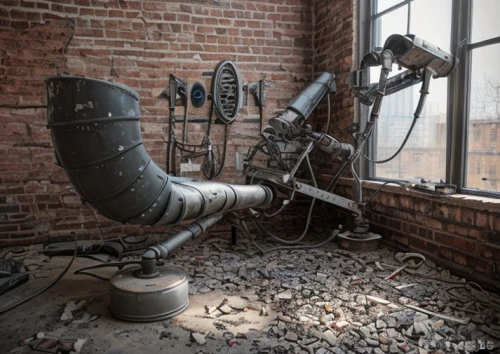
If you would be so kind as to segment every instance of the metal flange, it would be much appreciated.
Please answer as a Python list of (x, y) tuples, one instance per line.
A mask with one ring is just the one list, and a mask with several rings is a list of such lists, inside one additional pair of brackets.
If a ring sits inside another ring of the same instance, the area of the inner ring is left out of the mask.
[(338, 240), (340, 248), (350, 251), (355, 252), (369, 252), (378, 250), (380, 246), (381, 236), (372, 232), (368, 232), (362, 235), (351, 233), (349, 230), (343, 233), (338, 235)]
[(162, 320), (170, 318), (179, 314), (185, 310), (189, 304), (188, 291), (188, 279), (187, 275), (183, 270), (169, 266), (157, 268), (159, 272), (158, 276), (151, 278), (138, 278), (141, 268), (130, 268), (119, 271), (111, 278), (110, 305), (110, 312), (116, 317), (127, 321), (138, 322), (148, 322)]

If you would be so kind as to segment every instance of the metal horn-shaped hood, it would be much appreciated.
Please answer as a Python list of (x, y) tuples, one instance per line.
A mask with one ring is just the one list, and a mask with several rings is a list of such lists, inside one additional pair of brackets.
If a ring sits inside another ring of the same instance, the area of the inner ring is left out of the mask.
[(76, 190), (84, 201), (89, 203), (108, 218), (127, 223), (148, 225), (157, 224), (162, 225), (196, 220), (204, 216), (218, 212), (222, 213), (237, 209), (265, 206), (272, 202), (272, 191), (265, 186), (255, 185), (244, 186), (210, 182), (189, 182), (185, 179), (172, 177), (168, 175), (153, 161), (143, 145), (140, 130), (139, 94), (125, 86), (101, 80), (70, 76), (52, 77), (46, 81), (48, 100), (48, 127), (50, 128), (58, 164), (65, 169)]

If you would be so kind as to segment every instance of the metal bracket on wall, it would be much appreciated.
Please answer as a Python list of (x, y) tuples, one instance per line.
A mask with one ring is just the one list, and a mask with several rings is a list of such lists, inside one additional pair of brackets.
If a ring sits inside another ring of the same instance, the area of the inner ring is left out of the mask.
[(264, 79), (260, 79), (257, 83), (250, 84), (248, 85), (249, 91), (254, 97), (259, 108), (259, 114), (260, 118), (259, 125), (259, 132), (262, 132), (263, 120), (263, 107), (266, 107), (267, 103), (267, 92), (266, 87), (275, 87), (269, 82)]
[(323, 201), (344, 208), (353, 212), (358, 215), (362, 213), (362, 209), (360, 208), (359, 204), (351, 200), (329, 192), (301, 182), (294, 181), (294, 190), (300, 193)]

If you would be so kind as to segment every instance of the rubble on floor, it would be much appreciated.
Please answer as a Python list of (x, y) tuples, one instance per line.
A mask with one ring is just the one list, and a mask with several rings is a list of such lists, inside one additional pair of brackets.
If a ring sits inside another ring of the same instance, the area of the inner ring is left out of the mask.
[[(160, 322), (166, 327), (177, 326), (190, 333), (183, 353), (308, 353), (312, 354), (341, 353), (410, 353), (414, 354), (435, 353), (449, 353), (500, 352), (500, 296), (482, 289), (479, 285), (454, 276), (448, 271), (416, 255), (396, 253), (384, 248), (375, 252), (355, 254), (341, 250), (333, 244), (318, 249), (302, 250), (298, 249), (277, 251), (261, 256), (248, 240), (242, 239), (233, 247), (228, 240), (220, 238), (207, 238), (187, 244), (170, 258), (169, 263), (185, 270), (189, 276), (190, 305), (184, 313), (171, 320)], [(59, 321), (78, 326), (98, 325), (109, 318), (109, 314), (89, 312), (85, 300), (73, 300), (78, 296), (67, 289), (68, 297), (72, 299), (57, 315)], [(158, 342), (176, 339), (173, 330), (164, 330), (157, 333)], [(20, 346), (31, 346), (35, 340), (44, 340), (33, 335), (29, 341), (18, 338)], [(43, 256), (41, 262), (26, 261), (29, 266), (50, 264)], [(127, 324), (128, 328), (136, 326), (147, 332), (149, 326), (142, 324)], [(79, 348), (93, 354), (91, 344)], [(60, 348), (65, 343), (57, 338)], [(76, 341), (71, 350), (76, 351)]]

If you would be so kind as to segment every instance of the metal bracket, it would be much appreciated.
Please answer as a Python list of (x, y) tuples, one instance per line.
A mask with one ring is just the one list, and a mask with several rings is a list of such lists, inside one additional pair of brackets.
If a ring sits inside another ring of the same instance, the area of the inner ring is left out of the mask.
[(340, 196), (301, 182), (294, 181), (294, 190), (300, 193), (323, 201), (349, 210), (353, 212), (358, 215), (362, 215), (362, 210), (359, 204), (354, 202), (354, 201)]

